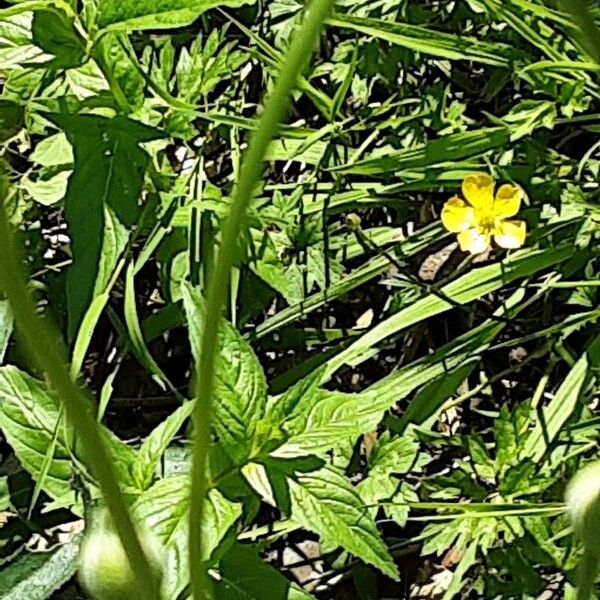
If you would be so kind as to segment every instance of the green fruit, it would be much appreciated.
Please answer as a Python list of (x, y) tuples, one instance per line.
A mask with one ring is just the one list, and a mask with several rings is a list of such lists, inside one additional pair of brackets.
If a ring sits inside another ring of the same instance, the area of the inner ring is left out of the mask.
[(600, 549), (600, 460), (586, 466), (578, 472), (567, 487), (566, 496), (566, 502), (573, 526), (575, 532), (589, 549)]
[[(134, 600), (139, 597), (140, 590), (136, 584), (135, 577), (128, 560), (123, 546), (105, 509), (97, 509), (93, 515), (84, 536), (80, 550), (79, 563), (79, 579), (84, 588), (94, 600)], [(161, 550), (155, 539), (148, 531), (144, 532), (139, 531), (138, 534), (146, 555), (156, 576), (156, 585), (160, 585), (161, 573)]]

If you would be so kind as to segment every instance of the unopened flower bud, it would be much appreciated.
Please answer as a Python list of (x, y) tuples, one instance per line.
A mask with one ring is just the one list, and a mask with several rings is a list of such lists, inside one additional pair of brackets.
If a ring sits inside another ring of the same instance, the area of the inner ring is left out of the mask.
[[(140, 591), (123, 546), (106, 509), (96, 509), (87, 527), (80, 550), (79, 563), (79, 579), (84, 588), (94, 600), (134, 600), (139, 597)], [(160, 585), (161, 571), (162, 548), (154, 536), (148, 531), (137, 531), (145, 554), (156, 578), (156, 585)]]
[(575, 533), (588, 548), (597, 548), (600, 552), (600, 460), (586, 466), (578, 472), (569, 484), (566, 493), (566, 502)]

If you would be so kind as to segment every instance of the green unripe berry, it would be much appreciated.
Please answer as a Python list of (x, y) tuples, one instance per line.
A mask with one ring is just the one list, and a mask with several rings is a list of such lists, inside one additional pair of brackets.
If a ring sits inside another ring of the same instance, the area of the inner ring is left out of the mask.
[[(106, 510), (102, 508), (96, 510), (87, 526), (80, 549), (79, 564), (79, 578), (83, 587), (94, 600), (134, 600), (139, 598), (140, 590), (136, 584), (135, 577), (120, 539)], [(160, 586), (162, 549), (155, 538), (148, 530), (144, 531), (138, 530), (138, 535), (156, 578), (156, 586)]]
[(588, 549), (600, 552), (600, 460), (586, 466), (578, 472), (569, 484), (566, 493), (566, 502), (575, 533), (583, 542)]

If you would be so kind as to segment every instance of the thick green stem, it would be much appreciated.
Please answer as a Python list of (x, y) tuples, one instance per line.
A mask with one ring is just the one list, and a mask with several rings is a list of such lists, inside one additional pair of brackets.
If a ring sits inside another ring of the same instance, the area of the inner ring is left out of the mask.
[(153, 572), (144, 554), (119, 486), (114, 468), (95, 421), (89, 396), (72, 381), (67, 364), (66, 352), (60, 341), (60, 334), (51, 324), (38, 315), (35, 304), (28, 291), (23, 266), (22, 255), (8, 220), (5, 204), (6, 192), (6, 182), (0, 173), (0, 264), (0, 287), (10, 303), (20, 341), (35, 364), (45, 374), (65, 409), (67, 417), (82, 449), (86, 466), (97, 480), (118, 534), (122, 542), (137, 580), (140, 599), (159, 600), (159, 594)]
[(210, 594), (208, 579), (202, 565), (201, 532), (204, 499), (207, 486), (206, 463), (209, 445), (213, 395), (215, 357), (219, 352), (217, 336), (222, 309), (227, 296), (227, 288), (239, 238), (241, 234), (246, 214), (255, 186), (262, 174), (264, 159), (268, 147), (288, 109), (292, 91), (317, 42), (324, 23), (332, 11), (334, 0), (312, 0), (301, 28), (295, 35), (284, 57), (275, 86), (265, 103), (262, 116), (243, 159), (237, 184), (234, 192), (229, 216), (224, 226), (220, 251), (208, 287), (206, 313), (197, 377), (196, 404), (193, 420), (195, 433), (193, 455), (189, 541), (190, 574), (193, 599), (198, 600)]

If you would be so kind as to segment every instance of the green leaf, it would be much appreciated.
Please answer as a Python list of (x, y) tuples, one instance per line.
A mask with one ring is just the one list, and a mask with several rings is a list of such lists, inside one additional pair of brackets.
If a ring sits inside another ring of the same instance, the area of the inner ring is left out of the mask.
[(365, 508), (359, 494), (341, 473), (333, 468), (327, 466), (317, 471), (308, 473), (298, 473), (293, 477), (287, 477), (291, 507), (291, 517), (309, 531), (317, 533), (325, 543), (340, 546), (350, 553), (367, 563), (377, 567), (381, 572), (394, 579), (399, 578), (397, 569), (383, 542), (371, 517)]
[[(54, 398), (52, 398), (44, 385), (12, 366), (0, 367), (0, 428), (14, 451), (22, 466), (36, 479), (42, 470), (47, 449), (51, 444), (59, 412)], [(53, 459), (45, 478), (43, 489), (52, 497), (57, 498), (72, 492), (70, 483), (74, 476), (75, 470), (69, 450), (64, 441), (64, 437), (60, 435), (57, 441)]]
[(173, 390), (176, 390), (170, 383), (167, 377), (152, 355), (144, 339), (137, 311), (135, 287), (134, 276), (135, 278), (135, 264), (132, 260), (126, 272), (125, 281), (124, 314), (129, 338), (129, 343), (136, 357), (145, 368), (164, 389), (167, 386)]
[(3, 142), (9, 139), (18, 133), (23, 126), (24, 114), (24, 109), (21, 105), (6, 99), (0, 98), (0, 142)]
[(465, 35), (448, 34), (424, 27), (385, 20), (338, 14), (329, 20), (330, 24), (338, 28), (349, 29), (365, 34), (371, 38), (378, 38), (414, 51), (440, 58), (455, 60), (466, 60), (501, 67), (512, 68), (514, 60), (524, 56), (513, 47), (506, 44), (487, 42)]
[(32, 43), (31, 34), (32, 14), (15, 14), (8, 18), (4, 13), (0, 13), (0, 70), (4, 76), (13, 69), (26, 64), (33, 64), (42, 62), (49, 57), (44, 55), (43, 51)]
[(110, 206), (120, 221), (127, 226), (133, 225), (139, 217), (139, 198), (149, 157), (138, 144), (161, 137), (160, 132), (123, 117), (111, 119), (93, 115), (52, 114), (47, 117), (65, 132), (74, 152), (74, 170), (68, 184), (65, 200), (65, 214), (69, 228), (73, 261), (67, 276), (67, 296), (69, 316), (69, 338), (73, 337), (85, 312), (93, 299), (102, 255), (105, 230), (105, 206)]
[[(490, 320), (439, 349), (433, 354), (413, 362), (379, 381), (366, 391), (356, 394), (326, 391), (318, 388), (327, 371), (326, 365), (316, 370), (270, 404), (267, 415), (272, 424), (277, 425), (282, 422), (281, 428), (287, 435), (286, 442), (272, 453), (276, 456), (294, 457), (307, 453), (319, 454), (330, 449), (343, 437), (355, 438), (359, 435), (374, 430), (386, 411), (397, 402), (419, 387), (425, 386), (415, 397), (400, 421), (393, 428), (399, 432), (403, 431), (409, 423), (422, 424), (436, 412), (479, 361), (481, 354), (504, 327), (503, 323)], [(523, 290), (519, 290), (504, 302), (501, 313), (507, 316), (514, 312), (523, 298)]]
[(84, 61), (86, 57), (85, 41), (74, 28), (73, 21), (61, 12), (52, 10), (40, 10), (35, 12), (33, 16), (32, 29), (33, 40), (35, 44), (47, 53), (56, 57), (46, 63), (47, 67), (59, 69), (70, 68), (80, 66)]
[(387, 515), (403, 525), (408, 515), (408, 507), (395, 504), (406, 495), (410, 494), (410, 489), (406, 485), (398, 491), (400, 479), (394, 476), (409, 473), (418, 473), (430, 459), (426, 454), (419, 455), (419, 444), (413, 436), (407, 435), (401, 437), (391, 438), (389, 432), (384, 432), (377, 442), (369, 458), (369, 471), (367, 477), (360, 482), (356, 489), (373, 516), (378, 512), (380, 501), (388, 500), (382, 507)]
[(40, 177), (34, 181), (28, 177), (23, 178), (21, 185), (31, 197), (35, 201), (45, 206), (50, 206), (59, 202), (63, 199), (66, 193), (69, 178), (72, 174), (68, 171), (61, 171), (48, 178)]
[(167, 29), (188, 26), (204, 12), (215, 7), (237, 7), (254, 1), (252, 0), (112, 0), (100, 0), (98, 24), (101, 28), (120, 31), (127, 31), (151, 29)]
[[(188, 531), (190, 492), (189, 476), (172, 476), (158, 481), (138, 498), (133, 508), (134, 515), (147, 526), (161, 542), (167, 552), (167, 558), (165, 566), (164, 597), (175, 598), (187, 584), (189, 575), (188, 560)], [(241, 505), (225, 499), (218, 490), (214, 489), (209, 492), (206, 504), (202, 530), (203, 552), (204, 560), (208, 560), (231, 528), (241, 515)]]
[(133, 472), (138, 484), (142, 489), (146, 489), (150, 484), (156, 473), (157, 467), (162, 456), (175, 436), (192, 413), (194, 404), (194, 401), (188, 401), (170, 415), (147, 436), (140, 448), (138, 454), (138, 458), (134, 466)]
[[(501, 288), (514, 281), (531, 275), (567, 259), (572, 256), (572, 247), (560, 247), (553, 249), (543, 250), (527, 249), (517, 252), (503, 261), (472, 270), (441, 288), (441, 293), (459, 304), (467, 304)], [(355, 365), (368, 358), (379, 343), (388, 337), (426, 319), (449, 310), (453, 305), (437, 295), (430, 294), (406, 307), (379, 324), (330, 361), (330, 369), (331, 373), (344, 364)]]
[(41, 140), (36, 146), (29, 159), (34, 163), (43, 167), (52, 167), (72, 165), (74, 159), (72, 147), (64, 133), (57, 133)]
[[(257, 425), (262, 417), (266, 403), (266, 380), (260, 363), (249, 345), (232, 325), (223, 320), (219, 334), (219, 342), (220, 354), (216, 362), (215, 383), (215, 415), (214, 426), (221, 441), (234, 459), (243, 459), (247, 457), (253, 440)], [(187, 316), (192, 352), (196, 363), (199, 359), (200, 347), (200, 333), (202, 329), (204, 306), (199, 290), (185, 284), (182, 288), (184, 306)]]
[(356, 438), (361, 434), (375, 429), (383, 415), (383, 411), (375, 393), (366, 392), (353, 394), (317, 389), (308, 393), (286, 419), (282, 427), (287, 436), (286, 442), (271, 454), (276, 456), (287, 457), (303, 456), (309, 453), (318, 455), (330, 449), (344, 438)]
[[(85, 469), (83, 461), (77, 456), (75, 451), (69, 448), (65, 440), (64, 427), (60, 426), (58, 434), (54, 442), (56, 428), (60, 413), (57, 400), (43, 383), (20, 371), (14, 366), (0, 367), (0, 428), (24, 469), (28, 471), (34, 480), (41, 480), (41, 487), (51, 498), (63, 500), (67, 498), (71, 505), (76, 503), (72, 485), (72, 481), (77, 470)], [(125, 486), (134, 486), (130, 471), (136, 458), (133, 450), (121, 442), (106, 429), (100, 425), (102, 435), (109, 451), (114, 459), (120, 482)], [(47, 450), (54, 443), (54, 451), (50, 464), (46, 465)]]
[(394, 151), (389, 150), (357, 162), (350, 166), (342, 166), (336, 169), (348, 173), (363, 175), (383, 175), (404, 170), (423, 170), (434, 165), (479, 156), (491, 150), (505, 147), (510, 140), (510, 130), (506, 127), (489, 127), (474, 131), (470, 131), (453, 134), (411, 148)]
[(99, 63), (103, 65), (105, 75), (113, 94), (122, 106), (132, 110), (138, 109), (142, 106), (144, 101), (145, 81), (132, 63), (132, 58), (126, 49), (130, 49), (132, 54), (135, 55), (127, 36), (116, 33), (111, 33), (102, 37), (98, 44), (94, 55)]
[(595, 338), (588, 348), (571, 369), (550, 402), (542, 410), (535, 428), (528, 437), (524, 446), (522, 456), (530, 458), (535, 462), (539, 462), (547, 450), (560, 432), (563, 426), (575, 410), (585, 390), (585, 385), (589, 383), (594, 384), (597, 380), (597, 372), (600, 365), (600, 336)]
[(5, 600), (46, 600), (52, 597), (54, 593), (72, 578), (76, 571), (79, 544), (74, 541), (63, 545), (51, 552), (29, 552), (25, 553), (12, 563), (3, 567), (0, 585), (0, 599)]
[(223, 557), (219, 564), (219, 575), (218, 580), (214, 582), (213, 587), (216, 600), (309, 600), (313, 598), (284, 577), (279, 571), (265, 563), (258, 555), (257, 550), (253, 547), (234, 544)]

